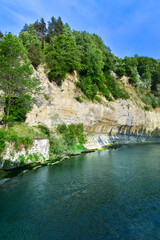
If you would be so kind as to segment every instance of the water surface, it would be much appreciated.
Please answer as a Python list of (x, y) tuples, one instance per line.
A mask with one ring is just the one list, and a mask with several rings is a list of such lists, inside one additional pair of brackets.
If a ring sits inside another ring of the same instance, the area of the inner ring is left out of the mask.
[(127, 147), (122, 147), (118, 151), (114, 150), (97, 152), (79, 156), (53, 166), (44, 167), (40, 169), (31, 171), (23, 175), (15, 177), (0, 187), (0, 239), (13, 240), (66, 240), (111, 239), (134, 239), (160, 239), (160, 144), (144, 144), (142, 145), (131, 145)]

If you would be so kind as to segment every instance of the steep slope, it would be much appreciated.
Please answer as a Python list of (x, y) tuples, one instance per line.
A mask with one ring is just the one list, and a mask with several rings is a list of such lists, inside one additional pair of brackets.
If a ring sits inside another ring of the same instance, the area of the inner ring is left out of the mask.
[[(42, 124), (54, 130), (58, 124), (64, 123), (68, 125), (72, 123), (76, 124), (79, 123), (83, 123), (85, 128), (88, 133), (88, 143), (85, 145), (89, 148), (94, 148), (115, 142), (124, 142), (147, 141), (156, 140), (160, 133), (160, 113), (159, 109), (150, 111), (143, 111), (143, 105), (132, 90), (131, 86), (128, 85), (128, 90), (132, 96), (129, 100), (117, 100), (113, 102), (108, 102), (103, 99), (103, 103), (93, 102), (83, 99), (82, 104), (76, 100), (76, 96), (82, 95), (81, 91), (77, 88), (75, 84), (78, 80), (78, 78), (75, 71), (74, 76), (68, 74), (61, 87), (57, 87), (56, 83), (50, 83), (44, 71), (43, 66), (39, 66), (38, 70), (34, 74), (41, 80), (42, 90), (37, 98), (37, 102), (34, 106), (32, 111), (28, 113), (26, 121), (29, 125), (33, 125)], [(125, 84), (127, 85), (127, 79), (124, 77)]]

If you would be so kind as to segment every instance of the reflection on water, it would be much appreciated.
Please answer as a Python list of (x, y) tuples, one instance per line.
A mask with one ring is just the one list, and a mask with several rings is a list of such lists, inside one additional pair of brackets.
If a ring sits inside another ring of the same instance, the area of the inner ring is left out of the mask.
[(79, 156), (66, 161), (54, 166), (44, 167), (35, 171), (30, 171), (23, 175), (15, 177), (10, 181), (0, 187), (0, 239), (13, 240), (39, 240), (90, 239), (94, 240), (107, 239), (160, 239), (160, 148), (158, 144), (147, 144), (143, 145), (134, 145), (127, 147), (123, 147), (117, 151), (115, 150), (97, 152)]

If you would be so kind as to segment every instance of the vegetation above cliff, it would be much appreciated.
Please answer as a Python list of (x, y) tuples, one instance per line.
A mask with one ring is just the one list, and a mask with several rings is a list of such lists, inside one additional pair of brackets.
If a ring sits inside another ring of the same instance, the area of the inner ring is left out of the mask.
[[(24, 47), (28, 57), (35, 68), (41, 63), (46, 63), (49, 80), (56, 82), (60, 87), (67, 73), (71, 73), (75, 70), (78, 72), (80, 81), (76, 84), (83, 92), (89, 100), (99, 99), (100, 94), (110, 101), (120, 98), (127, 99), (130, 97), (125, 87), (120, 79), (124, 75), (129, 76), (129, 81), (135, 88), (137, 94), (146, 105), (146, 110), (151, 106), (155, 108), (160, 106), (160, 63), (155, 59), (147, 57), (141, 57), (137, 55), (133, 57), (125, 57), (123, 60), (113, 55), (109, 47), (105, 45), (100, 37), (95, 34), (90, 34), (84, 31), (82, 32), (72, 31), (68, 24), (63, 24), (61, 18), (56, 19), (52, 17), (47, 26), (43, 18), (41, 20), (29, 25), (26, 24), (20, 33), (19, 38)], [(2, 41), (0, 43), (0, 48), (2, 52), (2, 44), (7, 36), (3, 37), (1, 34)], [(116, 73), (117, 78), (113, 77), (112, 72)]]
[(44, 127), (40, 125), (39, 126), (31, 127), (24, 123), (17, 123), (12, 124), (9, 124), (8, 130), (6, 132), (3, 126), (0, 129), (0, 156), (3, 151), (6, 145), (6, 140), (7, 142), (11, 142), (14, 144), (15, 150), (19, 151), (20, 150), (19, 148), (22, 144), (27, 150), (29, 146), (32, 145), (32, 139), (34, 139), (49, 138), (45, 130), (44, 132)]

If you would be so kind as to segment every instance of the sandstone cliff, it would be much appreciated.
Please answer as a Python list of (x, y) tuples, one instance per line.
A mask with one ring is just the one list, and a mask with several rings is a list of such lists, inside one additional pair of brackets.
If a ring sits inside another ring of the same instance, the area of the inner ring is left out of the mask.
[(85, 147), (94, 148), (114, 142), (123, 142), (146, 141), (157, 140), (157, 138), (160, 134), (160, 110), (158, 109), (150, 111), (143, 111), (143, 103), (138, 98), (134, 92), (134, 90), (127, 82), (127, 78), (124, 77), (121, 81), (123, 81), (130, 92), (131, 98), (128, 100), (117, 100), (113, 102), (107, 102), (104, 98), (102, 103), (88, 101), (84, 98), (82, 103), (78, 102), (75, 97), (84, 95), (80, 91), (75, 84), (78, 80), (76, 72), (72, 75), (67, 74), (66, 78), (61, 87), (57, 87), (56, 83), (50, 83), (44, 71), (43, 65), (39, 67), (35, 74), (41, 81), (42, 90), (37, 98), (37, 102), (34, 106), (32, 111), (28, 113), (26, 121), (29, 125), (33, 125), (42, 124), (54, 130), (58, 124), (65, 123), (65, 124), (78, 123), (83, 123), (85, 128), (88, 133), (88, 142)]

